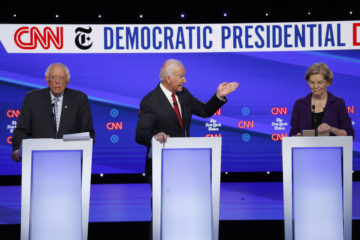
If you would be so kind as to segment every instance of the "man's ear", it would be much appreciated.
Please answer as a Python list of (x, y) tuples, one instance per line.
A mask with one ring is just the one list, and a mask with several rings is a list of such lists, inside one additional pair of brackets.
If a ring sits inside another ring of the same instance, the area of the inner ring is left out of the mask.
[(170, 78), (171, 80), (170, 76), (166, 76), (165, 79), (166, 83), (169, 84), (170, 84)]

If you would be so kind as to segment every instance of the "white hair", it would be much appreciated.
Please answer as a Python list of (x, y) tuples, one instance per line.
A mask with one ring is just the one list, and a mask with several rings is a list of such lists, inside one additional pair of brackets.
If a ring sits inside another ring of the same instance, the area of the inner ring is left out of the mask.
[(159, 77), (161, 81), (164, 81), (167, 75), (168, 76), (172, 76), (174, 71), (174, 68), (177, 67), (184, 67), (181, 61), (174, 59), (170, 59), (165, 61), (160, 71)]
[(70, 72), (67, 66), (61, 63), (53, 63), (49, 65), (46, 70), (45, 75), (46, 80), (48, 81), (48, 77), (51, 69), (53, 66), (59, 66), (63, 67), (66, 73), (66, 81), (69, 82), (70, 78)]

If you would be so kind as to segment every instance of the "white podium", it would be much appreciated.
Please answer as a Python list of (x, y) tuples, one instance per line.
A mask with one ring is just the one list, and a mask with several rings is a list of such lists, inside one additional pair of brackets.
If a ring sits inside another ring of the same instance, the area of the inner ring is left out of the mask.
[(162, 144), (152, 138), (152, 187), (153, 193), (152, 208), (153, 240), (216, 240), (218, 239), (219, 223), (220, 181), (221, 171), (221, 138), (169, 138), (166, 143)]
[(61, 139), (27, 139), (22, 141), (22, 174), (21, 207), (21, 240), (86, 240), (88, 232), (91, 168), (92, 156), (92, 139), (88, 140), (64, 141)]
[(352, 160), (353, 138), (350, 136), (329, 136), (327, 137), (286, 137), (282, 139), (283, 175), (284, 197), (284, 206), (285, 240), (317, 240), (321, 239), (332, 240), (352, 240)]

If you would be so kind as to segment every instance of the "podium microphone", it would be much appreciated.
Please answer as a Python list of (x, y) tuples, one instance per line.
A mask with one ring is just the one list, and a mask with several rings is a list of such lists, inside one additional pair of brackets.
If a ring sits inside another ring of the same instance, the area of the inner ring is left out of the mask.
[(316, 128), (316, 122), (315, 109), (315, 105), (312, 105), (312, 114), (314, 119), (315, 131), (315, 136), (318, 136), (318, 132)]

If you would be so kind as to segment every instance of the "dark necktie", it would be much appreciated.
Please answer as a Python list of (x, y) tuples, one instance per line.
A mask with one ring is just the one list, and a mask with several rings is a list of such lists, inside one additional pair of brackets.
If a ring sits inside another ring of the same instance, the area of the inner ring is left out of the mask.
[(179, 122), (179, 123), (182, 129), (183, 129), (183, 124), (179, 109), (179, 107), (174, 93), (172, 93), (172, 97), (174, 105), (174, 110), (178, 118)]

